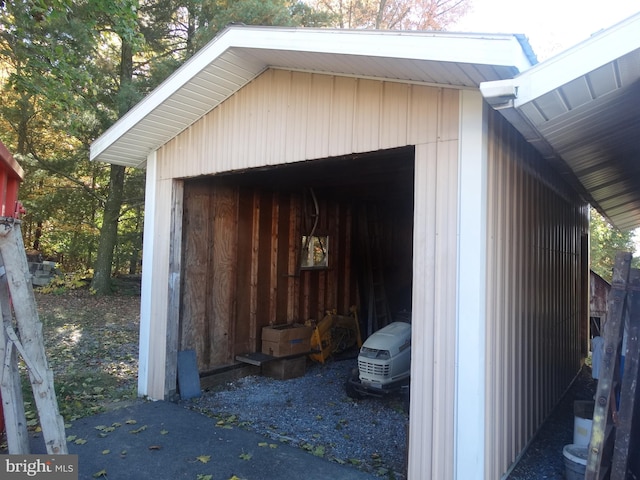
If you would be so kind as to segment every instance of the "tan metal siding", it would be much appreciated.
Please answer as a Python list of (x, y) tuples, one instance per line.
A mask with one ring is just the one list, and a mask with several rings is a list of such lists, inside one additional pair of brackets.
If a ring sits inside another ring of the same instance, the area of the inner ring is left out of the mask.
[[(413, 325), (412, 376), (409, 457), (409, 479), (434, 478), (453, 479), (454, 440), (455, 370), (456, 287), (458, 168), (458, 141), (453, 140), (416, 146), (415, 167)], [(458, 116), (444, 116), (437, 129), (446, 130), (454, 128), (451, 122), (457, 122)], [(446, 97), (454, 103), (450, 111), (458, 111), (456, 98)]]
[[(190, 177), (283, 163), (316, 159), (415, 144), (415, 225), (413, 241), (413, 307), (414, 342), (412, 372), (412, 390), (409, 470), (411, 479), (434, 478), (449, 479), (454, 477), (455, 360), (458, 167), (459, 91), (418, 85), (402, 85), (379, 81), (275, 70), (270, 69), (167, 144), (157, 152), (158, 178), (167, 179)], [(166, 293), (166, 274), (155, 278), (154, 294)], [(304, 287), (288, 308), (295, 311), (304, 308)], [(167, 231), (170, 220), (160, 218), (170, 210), (161, 206), (156, 210), (159, 222), (167, 225), (155, 231)], [(156, 365), (165, 365), (161, 358), (157, 355), (150, 355)], [(159, 305), (154, 310), (155, 318), (164, 318)], [(161, 249), (155, 263), (164, 263)], [(256, 272), (251, 270), (251, 284), (255, 283)], [(258, 299), (252, 298), (250, 302), (252, 311)], [(336, 294), (328, 292), (331, 302)], [(159, 393), (151, 398), (163, 398)]]
[(158, 152), (159, 178), (178, 178), (212, 174), (234, 170), (322, 158), (457, 138), (457, 90), (361, 79), (276, 70), (269, 70), (256, 79), (164, 146)]
[(489, 126), (487, 265), (487, 311), (486, 444), (485, 479), (500, 478), (522, 450), (551, 410), (580, 368), (580, 328), (582, 305), (581, 278), (581, 237), (586, 228), (586, 206), (566, 188), (539, 156), (499, 114), (491, 111)]

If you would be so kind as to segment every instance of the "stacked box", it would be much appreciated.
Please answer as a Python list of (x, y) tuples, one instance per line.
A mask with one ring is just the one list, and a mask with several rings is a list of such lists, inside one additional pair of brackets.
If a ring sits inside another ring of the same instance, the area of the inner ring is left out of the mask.
[(304, 354), (310, 352), (310, 341), (313, 328), (298, 324), (283, 324), (264, 327), (262, 331), (262, 353), (277, 357), (282, 357), (299, 354)]

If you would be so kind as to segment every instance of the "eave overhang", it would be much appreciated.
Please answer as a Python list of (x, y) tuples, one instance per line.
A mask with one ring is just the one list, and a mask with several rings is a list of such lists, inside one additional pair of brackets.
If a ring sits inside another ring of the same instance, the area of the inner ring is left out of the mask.
[(615, 226), (622, 230), (629, 230), (640, 226), (640, 34), (640, 13), (595, 35), (561, 54), (537, 65), (511, 79), (483, 82), (480, 89), (487, 102), (497, 110), (556, 168), (558, 172)]
[(231, 26), (222, 32), (102, 135), (91, 144), (90, 159), (132, 167), (144, 167), (148, 155), (162, 146), (266, 70), (270, 68), (443, 86), (454, 88), (478, 88), (481, 82), (510, 78), (535, 63), (529, 46), (522, 36), (501, 34), (463, 34), (431, 32), (303, 29), (272, 27)]

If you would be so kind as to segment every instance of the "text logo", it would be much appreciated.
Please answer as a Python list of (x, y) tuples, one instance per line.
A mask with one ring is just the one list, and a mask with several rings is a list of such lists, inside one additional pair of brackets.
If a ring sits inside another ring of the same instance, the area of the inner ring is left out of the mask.
[(78, 480), (78, 455), (0, 455), (0, 477), (4, 480), (40, 479), (53, 480)]

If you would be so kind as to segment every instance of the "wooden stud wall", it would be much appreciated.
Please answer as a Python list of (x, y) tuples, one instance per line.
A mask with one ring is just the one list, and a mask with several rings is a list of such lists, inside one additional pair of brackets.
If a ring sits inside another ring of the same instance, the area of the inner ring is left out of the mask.
[(357, 301), (356, 281), (352, 274), (351, 243), (352, 206), (325, 198), (319, 198), (321, 216), (317, 232), (329, 235), (329, 269), (299, 270), (299, 260), (301, 240), (301, 194), (236, 187), (203, 180), (185, 182), (184, 193), (182, 290), (179, 349), (195, 348), (200, 370), (204, 372), (233, 363), (236, 354), (261, 350), (260, 337), (262, 327), (273, 323), (277, 324), (320, 320), (328, 309), (346, 314)]

